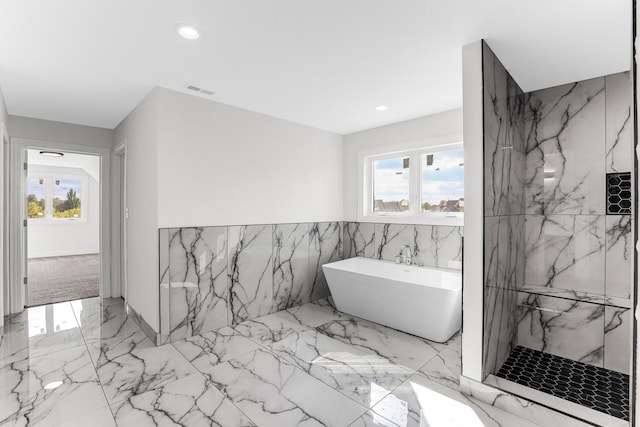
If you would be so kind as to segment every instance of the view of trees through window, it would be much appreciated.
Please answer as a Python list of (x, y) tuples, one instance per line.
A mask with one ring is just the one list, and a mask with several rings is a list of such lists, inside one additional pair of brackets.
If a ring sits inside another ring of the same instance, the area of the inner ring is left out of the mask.
[[(81, 210), (81, 181), (70, 179), (29, 178), (28, 182), (27, 213), (28, 218), (33, 219), (52, 217), (55, 218), (80, 218), (82, 213)], [(49, 207), (47, 195), (50, 195), (51, 204)], [(51, 212), (50, 216), (47, 212)]]

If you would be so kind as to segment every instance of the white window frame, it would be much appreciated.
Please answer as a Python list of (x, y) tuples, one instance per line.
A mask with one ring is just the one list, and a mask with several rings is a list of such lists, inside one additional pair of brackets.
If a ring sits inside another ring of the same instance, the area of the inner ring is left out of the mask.
[[(29, 167), (28, 175), (28, 179), (35, 178), (42, 178), (52, 184), (47, 184), (46, 189), (45, 218), (28, 218), (29, 225), (45, 224), (48, 225), (55, 224), (84, 223), (88, 223), (88, 174), (79, 172), (63, 172), (59, 173), (52, 169), (45, 166), (34, 165)], [(81, 215), (77, 218), (57, 218), (53, 216), (53, 183), (56, 179), (63, 180), (75, 180), (80, 181), (81, 193), (79, 198), (81, 203)]]
[[(421, 155), (459, 149), (463, 148), (461, 135), (413, 141), (408, 143), (391, 145), (358, 151), (358, 221), (363, 222), (406, 223), (432, 225), (440, 225), (463, 226), (464, 220), (464, 213), (430, 212), (420, 212), (422, 188), (421, 173), (422, 169), (420, 159)], [(398, 157), (409, 157), (410, 181), (410, 209), (406, 212), (373, 212), (373, 184), (372, 165), (374, 161)]]

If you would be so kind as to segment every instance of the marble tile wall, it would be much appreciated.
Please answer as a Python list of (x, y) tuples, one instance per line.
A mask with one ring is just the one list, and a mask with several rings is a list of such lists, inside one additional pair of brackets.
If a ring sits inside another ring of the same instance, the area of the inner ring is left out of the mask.
[(517, 332), (517, 289), (525, 278), (525, 179), (526, 146), (524, 135), (524, 96), (523, 92), (488, 46), (483, 44), (484, 117), (484, 160), (485, 164), (484, 185), (484, 312), (484, 345), (483, 366), (485, 375), (496, 373), (505, 361), (516, 344)]
[(344, 227), (344, 258), (349, 258), (357, 256), (380, 259), (388, 261), (395, 261), (397, 256), (405, 245), (409, 246), (414, 257), (414, 263), (424, 266), (451, 269), (461, 269), (462, 259), (462, 249), (463, 227), (453, 226), (402, 224), (345, 222)]
[(313, 223), (179, 228), (160, 230), (160, 304), (161, 342), (174, 341), (258, 317), (328, 296), (329, 291), (321, 268), (322, 264), (342, 259), (342, 221)]
[(632, 215), (606, 215), (606, 173), (632, 172), (633, 151), (630, 120), (631, 102), (631, 84), (629, 72), (612, 75), (536, 91), (526, 94), (525, 126), (527, 138), (526, 175), (526, 259), (525, 274), (518, 312), (518, 344), (620, 372), (629, 373), (631, 340), (629, 331), (632, 281)]
[(545, 287), (551, 292), (565, 291), (583, 300), (597, 300), (622, 306), (630, 305), (632, 272), (631, 217), (627, 215), (606, 215), (605, 194), (606, 173), (631, 172), (633, 153), (630, 117), (631, 105), (631, 84), (629, 72), (612, 75), (527, 93), (525, 120), (527, 139), (526, 171), (527, 215), (527, 262), (524, 286), (541, 293)]

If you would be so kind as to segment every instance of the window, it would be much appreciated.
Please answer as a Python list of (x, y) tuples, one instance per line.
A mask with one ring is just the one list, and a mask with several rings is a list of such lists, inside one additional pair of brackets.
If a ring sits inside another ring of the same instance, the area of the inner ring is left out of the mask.
[(464, 210), (464, 157), (462, 145), (458, 143), (439, 147), (421, 148), (392, 153), (376, 154), (362, 157), (364, 174), (363, 209), (362, 213), (364, 217), (389, 216), (387, 217), (432, 219), (437, 218), (453, 218), (462, 219)]
[(83, 208), (87, 178), (80, 176), (68, 176), (52, 175), (43, 173), (28, 176), (27, 189), (27, 218), (41, 222), (61, 220), (78, 220), (85, 219)]

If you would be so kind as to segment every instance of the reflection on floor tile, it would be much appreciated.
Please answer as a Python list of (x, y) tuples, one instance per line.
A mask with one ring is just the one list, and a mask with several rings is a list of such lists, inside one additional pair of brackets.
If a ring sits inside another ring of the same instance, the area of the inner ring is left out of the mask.
[(84, 340), (77, 323), (70, 303), (66, 302), (51, 305), (28, 308), (21, 315), (13, 316), (4, 328), (4, 334), (0, 342), (0, 366), (7, 363), (25, 358), (51, 354), (58, 351), (78, 347), (84, 348)]
[(0, 368), (0, 422), (13, 421), (18, 425), (31, 423), (54, 424), (88, 413), (106, 406), (106, 401), (86, 348), (77, 348), (56, 352), (50, 355), (29, 358), (7, 364)]
[(380, 356), (364, 353), (345, 343), (328, 337), (314, 330), (310, 330), (299, 334), (291, 335), (283, 340), (268, 347), (281, 358), (291, 363), (326, 384), (366, 406), (372, 406), (412, 375), (414, 371), (390, 361)]
[(324, 425), (333, 426), (345, 426), (365, 412), (367, 409), (328, 386), (265, 350), (260, 349), (215, 366), (206, 373), (215, 385), (243, 412), (259, 426), (269, 426)]
[(376, 354), (389, 359), (398, 364), (416, 370), (422, 366), (439, 352), (444, 349), (446, 345), (428, 341), (424, 339), (403, 333), (396, 330), (361, 319), (349, 319), (329, 322), (319, 327), (319, 331), (331, 337), (349, 344), (368, 354)]
[(379, 403), (373, 407), (373, 411), (400, 426), (453, 426), (480, 427), (484, 426), (533, 427), (533, 424), (488, 405), (483, 405), (469, 399), (460, 393), (433, 382), (418, 372)]

